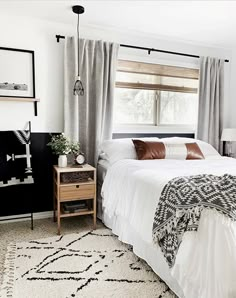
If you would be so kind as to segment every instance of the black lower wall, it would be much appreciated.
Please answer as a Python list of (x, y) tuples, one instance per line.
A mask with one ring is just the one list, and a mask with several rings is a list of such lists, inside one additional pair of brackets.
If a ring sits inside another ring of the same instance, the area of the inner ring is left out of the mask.
[(53, 164), (57, 164), (57, 156), (52, 155), (50, 147), (47, 146), (47, 144), (50, 140), (50, 133), (31, 133), (31, 146), (32, 162), (33, 174), (35, 183), (32, 185), (25, 185), (2, 187), (0, 189), (0, 197), (1, 201), (0, 216), (15, 215), (21, 214), (28, 213), (32, 210), (36, 212), (48, 211), (53, 209), (53, 201), (52, 194), (53, 190), (52, 185), (52, 172)]

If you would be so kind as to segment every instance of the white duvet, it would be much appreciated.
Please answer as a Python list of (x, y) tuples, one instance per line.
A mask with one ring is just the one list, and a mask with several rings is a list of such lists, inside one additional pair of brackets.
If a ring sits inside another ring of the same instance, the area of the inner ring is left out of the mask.
[[(108, 217), (112, 218), (118, 216), (127, 220), (132, 228), (145, 243), (152, 245), (152, 228), (154, 215), (162, 189), (169, 180), (175, 177), (202, 174), (209, 174), (222, 175), (226, 173), (236, 175), (236, 160), (230, 158), (216, 157), (211, 159), (201, 160), (147, 160), (143, 161), (135, 160), (121, 160), (115, 163), (109, 168), (102, 188), (103, 204), (104, 211)], [(199, 224), (198, 232), (190, 232), (186, 233), (178, 252), (175, 264), (171, 271), (171, 275), (176, 279), (186, 298), (236, 298), (236, 224), (224, 216), (214, 211), (204, 211)]]

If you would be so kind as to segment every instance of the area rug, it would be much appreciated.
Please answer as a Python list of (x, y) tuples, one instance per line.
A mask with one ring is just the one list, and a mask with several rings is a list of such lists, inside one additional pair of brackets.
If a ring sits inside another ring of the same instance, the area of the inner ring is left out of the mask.
[(117, 238), (109, 229), (100, 229), (100, 230), (43, 239), (35, 241), (24, 242), (9, 245), (6, 257), (3, 283), (1, 287), (0, 294), (0, 298), (43, 298), (96, 297), (149, 297), (166, 298), (175, 297), (164, 282), (157, 276), (145, 262), (136, 256), (132, 251), (132, 247), (121, 242)]

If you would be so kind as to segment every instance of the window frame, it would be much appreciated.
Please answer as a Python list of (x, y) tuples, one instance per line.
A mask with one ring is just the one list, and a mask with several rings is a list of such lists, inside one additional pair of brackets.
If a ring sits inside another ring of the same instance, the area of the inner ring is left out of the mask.
[[(151, 90), (156, 91), (155, 96), (153, 111), (153, 124), (147, 124), (139, 123), (135, 124), (127, 123), (119, 123), (114, 124), (115, 132), (128, 132), (132, 128), (134, 131), (141, 128), (144, 132), (148, 132), (154, 129), (162, 130), (165, 132), (172, 131), (176, 129), (179, 132), (195, 132), (196, 128), (196, 125), (182, 124), (160, 124), (160, 117), (161, 91), (175, 92), (197, 94), (198, 92), (198, 88), (183, 87), (161, 84), (136, 83), (117, 81), (115, 83), (115, 88), (135, 89), (144, 90)], [(199, 80), (199, 69), (195, 68), (191, 68), (175, 66), (164, 65), (142, 62), (127, 60), (119, 59), (117, 66), (117, 72), (133, 73), (142, 74), (162, 76), (168, 77)]]
[(134, 89), (149, 90), (158, 91), (156, 90), (165, 91), (175, 92), (186, 93), (192, 93), (196, 94), (198, 89), (197, 88), (183, 87), (175, 86), (160, 84), (154, 84), (140, 83), (136, 83), (124, 82), (116, 81), (115, 86), (117, 88)]

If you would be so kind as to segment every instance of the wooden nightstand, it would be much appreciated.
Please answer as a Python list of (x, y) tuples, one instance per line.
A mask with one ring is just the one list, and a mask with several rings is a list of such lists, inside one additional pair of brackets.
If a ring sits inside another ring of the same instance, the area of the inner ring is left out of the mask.
[[(54, 214), (54, 221), (56, 221), (56, 214), (57, 216), (58, 233), (60, 236), (61, 228), (61, 218), (69, 217), (74, 216), (86, 215), (90, 214), (93, 215), (93, 228), (96, 229), (96, 169), (91, 166), (86, 164), (80, 167), (73, 167), (59, 168), (58, 166), (54, 166), (53, 180), (54, 192), (53, 204)], [(74, 212), (67, 212), (63, 210), (63, 204), (70, 202), (77, 201), (82, 201), (86, 202), (87, 207), (82, 210), (78, 210)]]

